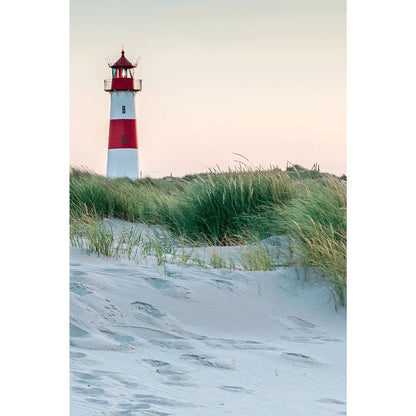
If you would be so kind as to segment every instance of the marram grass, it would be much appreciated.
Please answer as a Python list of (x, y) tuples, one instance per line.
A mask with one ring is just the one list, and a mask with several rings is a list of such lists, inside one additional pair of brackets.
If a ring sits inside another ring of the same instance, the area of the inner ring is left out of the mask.
[(183, 245), (185, 241), (168, 234), (158, 235), (144, 234), (132, 228), (124, 228), (116, 235), (111, 226), (95, 219), (89, 220), (84, 219), (71, 221), (71, 229), (70, 238), (72, 246), (79, 248), (88, 254), (95, 254), (118, 259), (125, 257), (138, 263), (147, 263), (147, 258), (152, 257), (158, 266), (173, 263), (184, 264), (206, 268), (256, 271), (275, 270), (274, 261), (266, 246), (259, 242), (253, 243), (240, 249), (240, 255), (222, 254), (219, 250), (207, 248), (206, 255), (194, 254), (193, 249)]
[[(139, 249), (141, 253), (155, 256), (160, 264), (181, 258), (184, 263), (210, 267), (236, 268), (232, 261), (214, 255), (205, 260), (166, 241), (143, 241), (125, 233), (123, 243), (113, 240), (110, 232), (101, 228), (95, 220), (108, 217), (114, 217), (133, 222), (162, 225), (188, 246), (200, 246), (243, 245), (250, 241), (259, 241), (274, 235), (286, 234), (292, 237), (298, 261), (301, 265), (320, 269), (325, 279), (331, 282), (341, 305), (345, 302), (346, 284), (346, 251), (347, 241), (346, 218), (346, 185), (334, 176), (321, 173), (313, 175), (299, 170), (284, 172), (277, 169), (265, 170), (246, 169), (235, 171), (213, 171), (207, 174), (193, 175), (169, 182), (162, 179), (142, 179), (133, 181), (128, 179), (111, 179), (90, 173), (73, 170), (70, 176), (71, 243), (88, 251), (111, 256), (127, 255), (132, 258)], [(243, 267), (247, 270), (272, 270), (278, 260), (259, 245), (250, 245), (251, 251), (243, 252)]]
[(179, 231), (196, 241), (204, 241), (214, 245), (231, 245), (240, 243), (242, 238), (248, 238), (249, 223), (247, 219), (253, 216), (260, 215), (270, 204), (282, 205), (294, 198), (297, 190), (296, 184), (283, 172), (276, 170), (267, 171), (248, 170), (233, 172), (212, 172), (207, 177), (195, 179), (174, 206), (176, 213), (174, 221), (167, 221), (166, 225), (173, 231)]
[(321, 269), (325, 277), (333, 283), (336, 294), (341, 304), (345, 303), (346, 282), (347, 278), (346, 260), (347, 240), (346, 207), (346, 186), (338, 180), (329, 179), (321, 183), (313, 183), (309, 185), (303, 196), (296, 200), (287, 210), (285, 214), (285, 221), (290, 233), (295, 236), (298, 243), (298, 250), (300, 254), (301, 265), (315, 267)]
[(265, 245), (260, 242), (258, 243), (247, 246), (242, 249), (242, 265), (244, 270), (253, 271), (271, 271), (276, 269), (275, 262), (271, 254)]

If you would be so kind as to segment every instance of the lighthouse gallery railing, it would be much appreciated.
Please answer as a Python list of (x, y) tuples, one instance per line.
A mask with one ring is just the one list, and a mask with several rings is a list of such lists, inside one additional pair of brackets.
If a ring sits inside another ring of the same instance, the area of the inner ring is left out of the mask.
[(126, 90), (141, 91), (142, 89), (142, 80), (140, 79), (126, 78), (112, 78), (114, 79), (110, 79), (104, 80), (104, 91), (121, 90)]

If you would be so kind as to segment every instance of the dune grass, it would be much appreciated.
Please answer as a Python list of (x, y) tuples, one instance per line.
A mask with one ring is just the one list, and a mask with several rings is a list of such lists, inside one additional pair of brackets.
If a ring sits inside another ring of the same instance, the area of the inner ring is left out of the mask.
[(321, 269), (325, 278), (333, 283), (336, 294), (342, 306), (345, 302), (346, 280), (347, 276), (346, 261), (347, 239), (346, 206), (346, 187), (340, 180), (329, 178), (321, 182), (312, 182), (305, 187), (304, 194), (290, 205), (285, 212), (284, 221), (288, 234), (295, 236), (298, 243), (299, 258), (302, 265), (314, 267)]
[(164, 219), (167, 226), (174, 232), (181, 232), (191, 239), (196, 241), (207, 242), (214, 245), (234, 245), (249, 237), (249, 228), (247, 219), (256, 215), (260, 215), (270, 204), (282, 205), (296, 196), (296, 187), (294, 183), (285, 173), (278, 170), (263, 171), (253, 170), (244, 171), (212, 172), (206, 177), (198, 178), (191, 183), (182, 198), (178, 199), (176, 206), (174, 207), (175, 215)]
[(115, 236), (113, 229), (94, 218), (85, 216), (71, 220), (70, 235), (70, 241), (72, 246), (80, 248), (88, 254), (94, 253), (100, 256), (105, 256), (117, 259), (124, 257), (131, 259), (136, 258), (143, 239), (141, 235), (136, 233), (133, 229), (123, 229), (119, 235)]
[(240, 243), (244, 239), (251, 237), (253, 230), (251, 219), (262, 215), (271, 204), (280, 206), (297, 196), (297, 185), (288, 175), (276, 169), (268, 171), (248, 170), (244, 171), (214, 172), (204, 175), (192, 177), (187, 181), (178, 181), (171, 183), (161, 180), (146, 180), (110, 179), (86, 172), (74, 171), (70, 179), (70, 211), (72, 216), (87, 215), (98, 217), (114, 217), (129, 221), (163, 225), (176, 234), (183, 235), (196, 242), (217, 245), (231, 245)]
[(85, 216), (83, 219), (73, 220), (71, 226), (70, 238), (72, 246), (80, 248), (86, 253), (118, 259), (125, 257), (138, 263), (147, 263), (147, 258), (152, 257), (157, 266), (175, 263), (184, 264), (206, 268), (256, 271), (275, 270), (274, 261), (266, 246), (260, 242), (255, 243), (245, 246), (241, 249), (241, 260), (238, 255), (225, 254), (221, 253), (221, 247), (214, 248), (206, 247), (205, 253), (194, 254), (193, 248), (187, 247), (186, 240), (176, 238), (172, 235), (163, 233), (155, 235), (138, 231), (133, 228), (123, 228), (116, 234), (111, 225)]
[(275, 270), (276, 266), (272, 255), (266, 246), (262, 242), (258, 242), (247, 246), (242, 249), (242, 265), (244, 270), (253, 271), (268, 271)]
[[(299, 265), (321, 269), (324, 278), (330, 281), (341, 304), (345, 303), (346, 279), (346, 185), (334, 176), (319, 172), (311, 172), (296, 166), (284, 172), (277, 169), (263, 170), (247, 169), (227, 172), (217, 171), (167, 181), (163, 179), (111, 179), (74, 169), (70, 176), (71, 242), (87, 251), (113, 256), (127, 255), (131, 258), (139, 246), (142, 254), (156, 256), (159, 265), (180, 257), (184, 263), (218, 267), (235, 268), (231, 261), (214, 254), (206, 261), (184, 250), (184, 246), (210, 246), (245, 245), (250, 248), (244, 249), (242, 267), (247, 270), (273, 270), (278, 260), (261, 244), (261, 240), (274, 235), (284, 234), (292, 237)], [(121, 242), (112, 240), (109, 232), (97, 226), (97, 219), (114, 217), (133, 222), (162, 225), (174, 236), (184, 241), (176, 246), (166, 239), (144, 240), (125, 232)]]
[(165, 212), (169, 203), (172, 198), (171, 193), (176, 191), (173, 185), (168, 188), (163, 181), (159, 181), (155, 184), (147, 180), (139, 181), (133, 181), (126, 178), (120, 179), (112, 179), (86, 172), (75, 170), (70, 176), (70, 215), (76, 217), (84, 214), (95, 217), (114, 217), (133, 222), (143, 222), (151, 224), (160, 223), (159, 213)]

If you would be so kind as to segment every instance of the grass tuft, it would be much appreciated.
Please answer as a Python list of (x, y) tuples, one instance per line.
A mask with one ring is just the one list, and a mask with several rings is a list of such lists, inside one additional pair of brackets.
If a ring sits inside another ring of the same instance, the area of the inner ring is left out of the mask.
[(242, 266), (244, 270), (253, 271), (271, 271), (276, 269), (275, 262), (271, 254), (266, 246), (260, 242), (247, 246), (242, 249)]
[(322, 183), (314, 183), (309, 186), (305, 195), (297, 200), (286, 212), (286, 222), (291, 233), (297, 238), (300, 255), (300, 261), (303, 266), (309, 266), (321, 269), (324, 277), (333, 283), (335, 292), (341, 304), (345, 305), (345, 297), (347, 274), (346, 262), (347, 240), (346, 207), (346, 186), (338, 180), (330, 179)]

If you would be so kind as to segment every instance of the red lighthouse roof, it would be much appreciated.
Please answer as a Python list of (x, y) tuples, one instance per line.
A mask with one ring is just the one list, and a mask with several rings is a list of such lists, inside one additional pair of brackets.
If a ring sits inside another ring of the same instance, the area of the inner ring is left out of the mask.
[(112, 68), (133, 68), (137, 66), (137, 64), (135, 65), (130, 62), (124, 55), (124, 50), (122, 50), (121, 53), (122, 56), (112, 65), (109, 66)]

